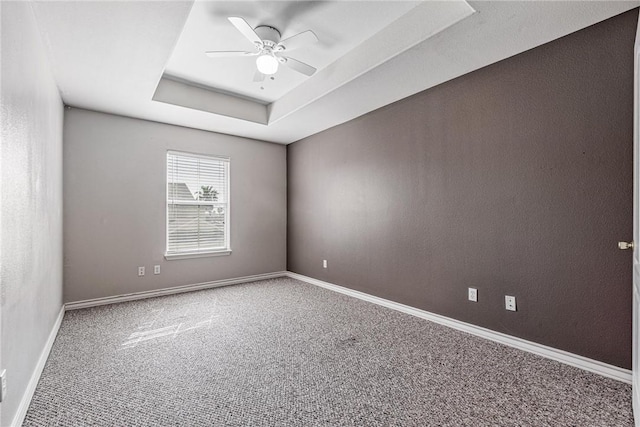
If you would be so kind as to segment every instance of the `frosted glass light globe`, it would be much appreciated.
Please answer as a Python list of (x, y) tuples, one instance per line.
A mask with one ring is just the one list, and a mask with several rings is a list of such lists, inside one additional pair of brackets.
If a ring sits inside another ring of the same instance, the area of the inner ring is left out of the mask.
[(263, 74), (268, 75), (275, 74), (278, 69), (278, 60), (274, 56), (267, 54), (263, 54), (258, 57), (256, 61), (257, 69)]

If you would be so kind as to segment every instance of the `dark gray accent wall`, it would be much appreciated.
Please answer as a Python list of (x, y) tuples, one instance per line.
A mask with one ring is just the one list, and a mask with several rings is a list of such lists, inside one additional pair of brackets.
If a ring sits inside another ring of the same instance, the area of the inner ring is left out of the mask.
[[(555, 41), (448, 82), (288, 146), (288, 270), (626, 368), (631, 368), (631, 253), (616, 250), (616, 242), (632, 237), (633, 51), (638, 10), (634, 10)], [(504, 295), (516, 295), (518, 312), (504, 310)], [(467, 287), (479, 288), (479, 302), (467, 302)], [(328, 268), (323, 270), (322, 259), (328, 259)]]

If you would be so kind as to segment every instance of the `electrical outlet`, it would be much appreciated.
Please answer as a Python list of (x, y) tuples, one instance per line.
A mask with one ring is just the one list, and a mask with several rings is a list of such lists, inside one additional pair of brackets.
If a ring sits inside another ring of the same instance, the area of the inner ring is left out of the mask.
[(140, 277), (145, 275), (145, 267), (143, 266), (139, 267), (138, 268), (138, 276)]
[(0, 402), (4, 401), (6, 399), (7, 391), (7, 390), (6, 369), (1, 371), (0, 374)]
[(160, 265), (155, 265), (154, 268), (154, 273), (155, 275), (159, 275), (160, 273)]
[(505, 296), (505, 309), (511, 311), (516, 311), (516, 297), (514, 296)]
[(323, 260), (323, 268), (325, 268), (325, 270), (328, 266), (327, 260)]
[(477, 302), (478, 300), (478, 290), (475, 288), (468, 288), (468, 300), (470, 301)]

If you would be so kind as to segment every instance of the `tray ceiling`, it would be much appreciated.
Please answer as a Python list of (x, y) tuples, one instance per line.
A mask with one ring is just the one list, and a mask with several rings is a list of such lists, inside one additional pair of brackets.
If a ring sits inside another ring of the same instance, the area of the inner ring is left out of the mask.
[(395, 1), (391, 2), (377, 1), (291, 2), (276, 1), (248, 2), (231, 2), (198, 2), (194, 3), (181, 35), (165, 69), (165, 74), (186, 81), (225, 92), (244, 96), (268, 103), (275, 101), (309, 78), (285, 67), (280, 67), (276, 74), (260, 83), (253, 82), (256, 57), (208, 58), (204, 51), (238, 51), (255, 50), (254, 46), (227, 20), (227, 16), (241, 16), (252, 26), (265, 25), (274, 27), (280, 31), (282, 39), (310, 29), (319, 37), (319, 41), (286, 54), (321, 70), (421, 3), (419, 2)]

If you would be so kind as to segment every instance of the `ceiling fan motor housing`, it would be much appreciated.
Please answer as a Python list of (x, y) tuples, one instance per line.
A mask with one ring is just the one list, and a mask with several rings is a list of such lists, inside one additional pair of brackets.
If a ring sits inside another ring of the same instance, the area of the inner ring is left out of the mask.
[(255, 33), (261, 38), (263, 42), (265, 47), (272, 49), (280, 42), (281, 38), (281, 34), (276, 28), (269, 26), (265, 25), (261, 25), (254, 29)]

